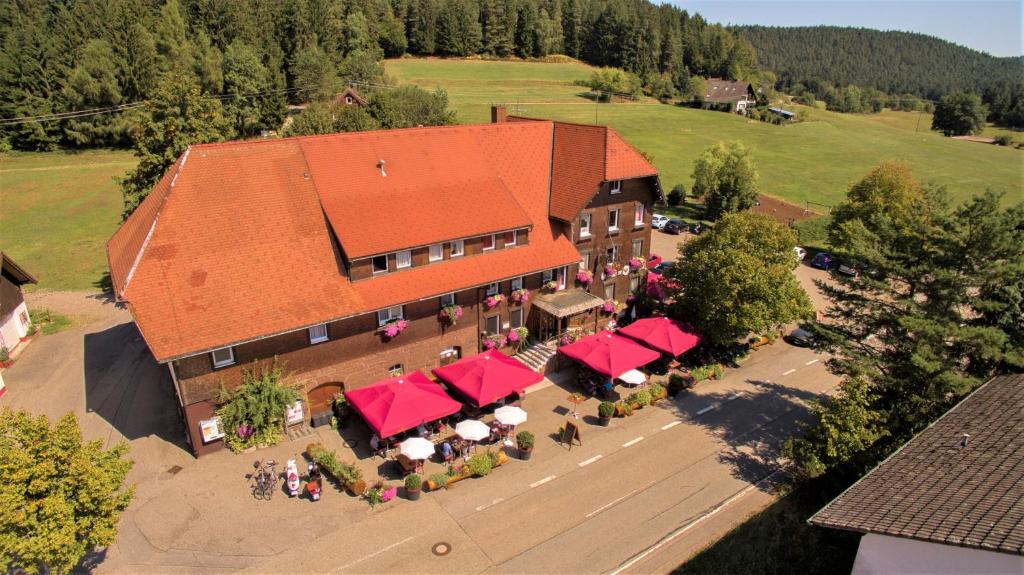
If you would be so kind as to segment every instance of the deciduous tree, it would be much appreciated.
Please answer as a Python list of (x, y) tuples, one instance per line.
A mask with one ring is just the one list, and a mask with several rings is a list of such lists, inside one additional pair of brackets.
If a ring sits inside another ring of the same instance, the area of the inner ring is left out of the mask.
[(980, 97), (976, 94), (968, 92), (962, 92), (943, 97), (935, 108), (932, 124), (932, 130), (940, 131), (947, 136), (962, 136), (980, 133), (984, 127), (988, 112)]
[(758, 175), (749, 151), (739, 142), (724, 144), (720, 142), (704, 150), (695, 161), (693, 175), (694, 182), (692, 190), (695, 197), (704, 197), (708, 219), (717, 220), (727, 213), (742, 211), (751, 208), (757, 201), (757, 193), (756, 186)]

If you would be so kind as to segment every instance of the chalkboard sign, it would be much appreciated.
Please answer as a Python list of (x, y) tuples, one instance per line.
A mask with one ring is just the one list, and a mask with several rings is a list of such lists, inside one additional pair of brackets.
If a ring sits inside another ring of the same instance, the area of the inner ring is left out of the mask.
[(570, 450), (575, 441), (577, 445), (582, 445), (580, 430), (577, 424), (571, 420), (567, 420), (561, 434), (560, 442), (568, 445)]

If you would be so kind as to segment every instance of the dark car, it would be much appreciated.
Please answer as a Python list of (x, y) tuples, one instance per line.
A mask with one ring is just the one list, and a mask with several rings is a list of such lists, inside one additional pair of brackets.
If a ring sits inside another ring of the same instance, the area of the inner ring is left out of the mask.
[(783, 338), (789, 344), (800, 347), (811, 347), (814, 337), (812, 333), (802, 328), (798, 327)]
[(812, 267), (824, 270), (829, 270), (833, 264), (831, 256), (825, 252), (818, 252), (812, 259), (810, 263)]
[(664, 275), (667, 271), (675, 267), (676, 263), (674, 262), (662, 262), (650, 270), (652, 272), (660, 275)]
[(670, 219), (664, 226), (662, 230), (666, 233), (677, 235), (681, 233), (689, 231), (688, 225), (684, 222), (678, 219)]

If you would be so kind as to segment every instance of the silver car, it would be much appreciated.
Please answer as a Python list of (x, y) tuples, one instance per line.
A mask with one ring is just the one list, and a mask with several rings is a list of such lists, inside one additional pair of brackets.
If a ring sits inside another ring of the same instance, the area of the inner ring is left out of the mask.
[(652, 218), (652, 224), (653, 228), (658, 229), (662, 229), (667, 222), (669, 221), (669, 217), (659, 214), (654, 214)]

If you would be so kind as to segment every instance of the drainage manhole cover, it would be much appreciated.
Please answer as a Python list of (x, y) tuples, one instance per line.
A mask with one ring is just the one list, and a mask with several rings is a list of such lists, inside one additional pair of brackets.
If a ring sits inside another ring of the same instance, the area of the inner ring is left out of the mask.
[(181, 466), (175, 465), (167, 469), (167, 473), (171, 475), (175, 475), (184, 469)]
[(441, 542), (436, 544), (432, 548), (432, 553), (437, 556), (444, 556), (450, 553), (452, 549), (451, 544), (445, 542)]

